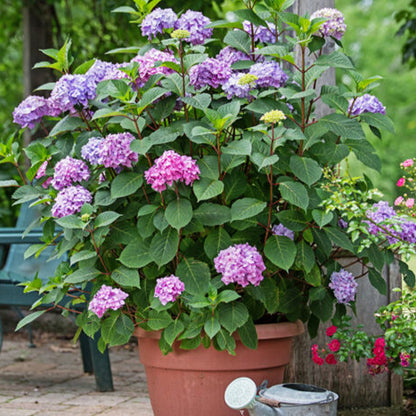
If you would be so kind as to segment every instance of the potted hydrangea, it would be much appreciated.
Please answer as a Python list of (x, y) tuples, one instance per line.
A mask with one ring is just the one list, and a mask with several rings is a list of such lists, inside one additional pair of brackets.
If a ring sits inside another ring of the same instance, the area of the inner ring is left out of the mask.
[[(17, 202), (32, 201), (43, 208), (39, 221), (44, 231), (44, 244), (30, 249), (28, 256), (55, 244), (55, 257), (68, 256), (48, 283), (27, 282), (27, 290), (37, 290), (44, 295), (38, 306), (53, 303), (67, 312), (83, 304), (85, 308), (77, 317), (78, 327), (91, 336), (101, 330), (101, 348), (126, 343), (134, 332), (139, 336), (140, 358), (158, 373), (148, 378), (151, 395), (161, 386), (164, 399), (152, 399), (155, 414), (228, 414), (221, 398), (227, 384), (236, 376), (235, 364), (239, 356), (247, 366), (241, 371), (258, 382), (267, 377), (273, 383), (280, 383), (288, 353), (271, 352), (273, 363), (261, 364), (252, 356), (261, 357), (259, 338), (280, 338), (287, 348), (293, 336), (304, 330), (299, 321), (306, 323), (314, 336), (320, 322), (345, 315), (348, 303), (354, 303), (355, 280), (338, 262), (341, 251), (348, 251), (364, 264), (373, 263), (372, 274), (380, 279), (379, 254), (389, 249), (372, 241), (364, 247), (358, 242), (366, 224), (345, 228), (344, 221), (352, 220), (338, 206), (330, 207), (331, 187), (342, 179), (340, 165), (352, 152), (366, 165), (380, 169), (380, 162), (362, 127), (367, 124), (375, 135), (394, 128), (381, 103), (371, 93), (377, 78), (364, 79), (342, 51), (341, 39), (346, 27), (341, 12), (329, 8), (304, 17), (285, 11), (294, 1), (272, 0), (243, 2), (244, 9), (234, 11), (234, 20), (213, 22), (195, 10), (178, 15), (172, 9), (150, 9), (155, 2), (140, 1), (128, 11), (141, 23), (142, 35), (150, 41), (144, 47), (123, 49), (137, 54), (129, 61), (117, 64), (95, 60), (72, 70), (69, 42), (59, 51), (47, 51), (57, 61), (46, 65), (63, 72), (47, 98), (28, 96), (14, 111), (14, 121), (23, 128), (38, 128), (43, 136), (24, 149), (32, 164), (27, 174), (20, 173), (24, 184), (13, 194)], [(355, 85), (317, 85), (323, 75), (330, 67), (348, 73)], [(190, 381), (190, 358), (202, 351), (209, 359), (196, 358), (206, 367), (196, 369), (196, 380)], [(209, 377), (215, 356), (225, 360), (219, 367), (229, 371), (225, 377)], [(334, 110), (319, 119), (315, 108), (322, 101)], [(325, 55), (323, 47), (330, 37), (338, 44), (337, 50)], [(254, 371), (261, 366), (277, 368), (270, 378)], [(179, 393), (169, 387), (192, 390), (192, 397), (177, 399)], [(75, 296), (70, 304), (60, 305), (62, 297)], [(20, 323), (26, 324), (43, 312), (35, 312)], [(355, 182), (350, 189), (362, 190), (364, 182)], [(173, 382), (158, 365), (177, 377)], [(204, 399), (192, 389), (202, 387)], [(346, 193), (354, 204), (355, 192)]]

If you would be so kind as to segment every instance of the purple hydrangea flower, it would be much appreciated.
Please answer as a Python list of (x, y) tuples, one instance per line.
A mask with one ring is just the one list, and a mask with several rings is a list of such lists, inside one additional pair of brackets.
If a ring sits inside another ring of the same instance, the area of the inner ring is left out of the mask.
[(135, 82), (138, 82), (140, 87), (144, 86), (146, 82), (147, 82), (151, 75), (159, 74), (163, 74), (168, 75), (174, 72), (172, 69), (162, 66), (156, 67), (155, 64), (157, 62), (172, 62), (177, 63), (176, 58), (170, 53), (160, 51), (156, 49), (152, 48), (143, 55), (138, 55), (131, 61), (139, 63), (139, 79)]
[(243, 73), (233, 73), (230, 77), (226, 83), (222, 85), (222, 88), (227, 95), (228, 100), (234, 97), (243, 98), (250, 98), (250, 88), (251, 90), (250, 84), (245, 84), (243, 85), (239, 84), (240, 79), (246, 74)]
[(87, 144), (82, 147), (81, 151), (81, 155), (83, 159), (88, 161), (93, 165), (98, 165), (102, 164), (101, 160), (101, 156), (104, 140), (105, 139), (99, 138), (90, 138)]
[(344, 218), (339, 218), (338, 222), (338, 226), (343, 229), (349, 228), (348, 227), (348, 222), (343, 219)]
[(394, 235), (398, 234), (390, 224), (383, 224), (383, 229), (378, 226), (377, 224), (383, 223), (388, 220), (396, 217), (397, 215), (393, 207), (391, 207), (387, 201), (381, 201), (373, 205), (372, 209), (366, 211), (366, 217), (372, 221), (365, 221), (368, 225), (368, 229), (371, 234), (376, 235), (379, 233), (385, 234), (390, 244), (397, 242), (397, 239), (390, 235), (385, 233), (384, 229), (385, 230)]
[(243, 28), (250, 36), (254, 35), (254, 39), (256, 42), (269, 43), (276, 43), (276, 36), (277, 30), (275, 24), (267, 21), (268, 27), (262, 26), (256, 26), (247, 20), (243, 22)]
[(173, 182), (185, 182), (186, 185), (192, 185), (195, 180), (199, 179), (200, 170), (195, 160), (188, 156), (182, 156), (171, 150), (164, 152), (157, 160), (156, 158), (154, 165), (144, 173), (145, 178), (147, 182), (155, 191), (160, 192), (166, 189), (166, 185), (172, 186)]
[(216, 59), (221, 61), (231, 66), (233, 64), (238, 61), (241, 61), (250, 60), (249, 56), (243, 52), (233, 48), (229, 46), (226, 47), (222, 49), (221, 49), (219, 53), (217, 54)]
[(273, 225), (272, 230), (272, 234), (281, 236), (285, 236), (291, 239), (292, 240), (294, 240), (294, 232), (286, 227), (282, 224), (277, 224), (279, 225)]
[(99, 163), (103, 165), (107, 168), (118, 168), (122, 166), (128, 167), (132, 167), (132, 162), (138, 162), (138, 154), (134, 152), (130, 149), (130, 144), (135, 138), (131, 133), (125, 132), (126, 133), (110, 134), (98, 146), (100, 147), (99, 152), (100, 152)]
[(52, 107), (60, 112), (71, 111), (78, 105), (84, 107), (88, 107), (88, 101), (94, 99), (96, 96), (96, 83), (94, 78), (89, 76), (76, 74), (76, 75), (65, 74), (56, 83), (53, 89), (49, 100)]
[(154, 297), (159, 298), (160, 302), (165, 305), (169, 302), (174, 302), (181, 293), (185, 290), (185, 286), (183, 282), (179, 278), (172, 274), (172, 275), (162, 278), (157, 279), (157, 283), (155, 289)]
[(237, 244), (220, 251), (218, 255), (214, 260), (215, 268), (217, 272), (222, 274), (222, 281), (227, 285), (234, 282), (244, 287), (250, 284), (258, 286), (263, 279), (262, 273), (266, 268), (262, 257), (256, 247), (252, 247), (247, 243), (243, 244)]
[(278, 88), (284, 86), (288, 79), (288, 75), (281, 69), (279, 64), (276, 62), (266, 61), (268, 62), (254, 64), (250, 69), (249, 73), (258, 77), (256, 84), (259, 87), (273, 87)]
[(325, 18), (329, 20), (323, 22), (318, 32), (321, 36), (326, 37), (332, 36), (340, 41), (346, 30), (346, 25), (344, 21), (344, 16), (339, 10), (331, 8), (324, 8), (314, 12), (311, 16), (311, 20), (318, 18)]
[(114, 288), (110, 286), (103, 285), (97, 292), (94, 296), (89, 305), (88, 309), (96, 314), (100, 319), (108, 309), (117, 310), (121, 308), (125, 304), (124, 300), (128, 297), (128, 294), (118, 288)]
[(70, 215), (74, 214), (80, 211), (84, 203), (90, 203), (92, 200), (92, 195), (88, 190), (78, 184), (77, 186), (71, 186), (64, 189), (59, 192), (55, 199), (55, 203), (52, 207), (51, 212), (53, 217), (59, 218)]
[(55, 189), (60, 190), (66, 187), (71, 185), (75, 182), (80, 182), (84, 180), (88, 180), (90, 177), (90, 173), (88, 167), (84, 161), (67, 156), (66, 158), (59, 161), (55, 166), (54, 175), (52, 181), (52, 185)]
[(354, 100), (349, 100), (349, 110), (351, 111), (351, 115), (357, 116), (361, 114), (366, 112), (375, 113), (386, 114), (386, 109), (380, 101), (374, 95), (366, 94), (357, 98), (354, 103), (352, 111), (351, 106)]
[(43, 97), (39, 96), (29, 96), (21, 102), (13, 111), (13, 121), (18, 124), (23, 128), (27, 127), (32, 128), (41, 121), (42, 117), (46, 115), (52, 115), (48, 100)]
[(338, 303), (347, 304), (354, 301), (357, 288), (358, 285), (353, 275), (349, 272), (343, 269), (338, 272), (334, 272), (331, 274), (329, 286), (333, 291)]
[[(35, 177), (36, 179), (40, 179), (44, 177), (45, 176), (48, 163), (48, 160), (47, 160), (42, 163), (37, 172)], [(46, 189), (51, 183), (53, 178), (49, 177), (42, 183), (42, 187)]]
[(119, 70), (119, 69), (122, 64), (115, 64), (108, 62), (102, 61), (97, 59), (94, 63), (85, 74), (89, 79), (97, 85), (98, 83), (106, 80), (119, 79), (127, 78), (127, 74)]
[(149, 14), (143, 19), (141, 26), (141, 31), (143, 36), (148, 36), (149, 42), (152, 38), (152, 36), (156, 38), (157, 34), (162, 34), (164, 29), (169, 29), (173, 28), (178, 19), (176, 13), (170, 8), (164, 9), (156, 8)]
[(203, 44), (205, 40), (211, 37), (213, 32), (213, 28), (204, 28), (212, 21), (200, 12), (189, 10), (181, 15), (175, 24), (175, 29), (186, 30), (190, 33), (190, 37), (183, 40), (189, 42), (193, 45)]
[(401, 230), (399, 233), (400, 238), (407, 243), (416, 244), (416, 223), (412, 221), (403, 221), (400, 225)]
[(194, 86), (197, 90), (202, 88), (206, 86), (210, 86), (216, 88), (226, 83), (232, 74), (230, 66), (226, 63), (217, 59), (213, 58), (209, 58), (201, 63), (192, 67), (189, 72), (190, 80), (190, 84)]

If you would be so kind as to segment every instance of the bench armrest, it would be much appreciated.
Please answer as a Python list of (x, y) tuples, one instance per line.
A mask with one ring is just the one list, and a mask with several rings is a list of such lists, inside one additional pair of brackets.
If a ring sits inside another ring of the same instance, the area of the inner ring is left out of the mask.
[(42, 243), (41, 238), (43, 234), (42, 230), (36, 229), (32, 230), (23, 237), (25, 229), (23, 228), (13, 228), (0, 228), (0, 245), (19, 244), (25, 244)]

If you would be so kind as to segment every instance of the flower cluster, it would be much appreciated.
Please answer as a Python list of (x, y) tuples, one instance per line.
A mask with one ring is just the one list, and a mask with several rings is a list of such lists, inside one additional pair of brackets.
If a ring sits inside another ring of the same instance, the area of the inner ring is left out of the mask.
[(220, 52), (216, 55), (216, 59), (228, 64), (230, 66), (236, 62), (241, 61), (245, 61), (250, 60), (250, 57), (245, 53), (230, 46), (228, 46), (220, 50)]
[(247, 243), (243, 244), (237, 244), (220, 251), (218, 255), (214, 260), (215, 270), (223, 275), (221, 280), (226, 284), (235, 283), (245, 287), (251, 284), (257, 287), (263, 279), (262, 273), (266, 268), (262, 257), (256, 248), (251, 246)]
[(346, 25), (344, 21), (344, 16), (339, 10), (331, 8), (324, 8), (314, 12), (311, 16), (311, 20), (318, 18), (325, 18), (327, 19), (321, 26), (319, 30), (319, 34), (324, 37), (332, 36), (338, 40), (341, 40), (346, 30)]
[(54, 115), (53, 109), (51, 107), (48, 100), (46, 98), (39, 96), (29, 96), (24, 100), (17, 106), (13, 112), (13, 121), (18, 124), (23, 128), (27, 127), (32, 128), (42, 120), (42, 117), (50, 115)]
[(292, 240), (294, 240), (294, 232), (286, 227), (282, 224), (277, 224), (279, 225), (273, 225), (272, 229), (272, 233), (275, 235), (284, 236), (289, 238)]
[(178, 154), (172, 150), (164, 152), (157, 160), (156, 158), (154, 165), (144, 173), (147, 182), (155, 191), (160, 192), (164, 191), (166, 189), (166, 185), (172, 186), (174, 182), (183, 182), (187, 185), (192, 185), (195, 180), (199, 179), (200, 170), (195, 160), (188, 156)]
[(127, 74), (120, 70), (122, 64), (115, 64), (108, 62), (102, 61), (97, 59), (94, 63), (85, 74), (87, 78), (91, 79), (96, 85), (100, 82), (107, 80), (116, 79), (122, 79), (127, 78)]
[(397, 186), (406, 190), (404, 193), (395, 199), (394, 204), (397, 208), (399, 212), (415, 217), (416, 215), (415, 197), (416, 191), (416, 164), (414, 159), (406, 159), (399, 165), (403, 170), (405, 174), (397, 182)]
[(90, 301), (88, 309), (94, 313), (100, 318), (101, 318), (108, 309), (117, 310), (121, 308), (125, 304), (125, 300), (128, 296), (128, 294), (118, 288), (114, 288), (110, 286), (104, 285), (97, 291), (92, 300)]
[(179, 278), (172, 274), (172, 275), (162, 278), (157, 279), (155, 290), (154, 297), (159, 298), (162, 305), (166, 305), (169, 302), (174, 302), (181, 293), (185, 290), (185, 286), (183, 282)]
[(70, 186), (60, 191), (55, 198), (55, 202), (51, 210), (52, 216), (58, 218), (74, 214), (80, 211), (83, 205), (92, 201), (92, 195), (88, 190), (78, 184), (77, 186)]
[(384, 115), (386, 114), (386, 110), (382, 103), (380, 102), (378, 98), (372, 95), (368, 94), (364, 94), (364, 95), (355, 99), (349, 100), (349, 111), (351, 115), (356, 116), (367, 112), (372, 113), (379, 113)]
[(329, 286), (333, 291), (338, 303), (344, 304), (348, 304), (354, 301), (357, 288), (358, 285), (353, 275), (349, 272), (343, 269), (338, 272), (334, 272), (331, 274)]
[(141, 24), (141, 31), (143, 36), (147, 36), (150, 42), (151, 38), (155, 37), (159, 34), (162, 34), (165, 29), (172, 29), (178, 19), (176, 13), (170, 8), (166, 9), (156, 8), (149, 14), (144, 18)]
[(268, 27), (262, 26), (263, 25), (256, 26), (247, 20), (243, 22), (243, 28), (249, 35), (254, 37), (254, 42), (271, 43), (277, 43), (278, 31), (276, 27), (272, 22), (268, 22)]
[(207, 86), (212, 86), (210, 87), (217, 88), (226, 83), (230, 77), (232, 73), (231, 68), (228, 64), (221, 60), (214, 58), (208, 58), (202, 63), (191, 68), (189, 73), (190, 79), (190, 84), (194, 86), (197, 90)]
[(387, 370), (387, 360), (385, 352), (385, 342), (384, 338), (378, 338), (375, 342), (373, 352), (374, 357), (367, 359), (367, 363), (368, 371), (371, 375), (374, 375), (382, 373)]
[(69, 156), (61, 160), (55, 165), (54, 174), (52, 181), (52, 185), (55, 189), (60, 190), (71, 185), (75, 182), (79, 182), (86, 181), (90, 178), (90, 172), (87, 165), (82, 160), (76, 159)]
[(211, 38), (213, 32), (213, 28), (206, 28), (205, 26), (211, 23), (210, 19), (205, 16), (200, 12), (189, 10), (182, 14), (175, 24), (175, 30), (187, 30), (190, 34), (189, 38), (185, 38), (185, 41), (189, 42), (193, 45), (203, 44), (205, 40)]

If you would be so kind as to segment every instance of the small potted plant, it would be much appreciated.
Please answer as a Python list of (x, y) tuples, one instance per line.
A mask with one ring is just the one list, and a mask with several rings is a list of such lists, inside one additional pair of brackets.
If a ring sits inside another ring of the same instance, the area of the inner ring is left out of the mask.
[[(47, 51), (55, 62), (46, 65), (63, 72), (47, 98), (31, 95), (16, 108), (13, 119), (24, 128), (38, 128), (43, 136), (24, 149), (32, 164), (27, 174), (20, 174), (24, 183), (13, 195), (18, 203), (30, 201), (44, 208), (39, 222), (44, 230), (44, 245), (34, 247), (27, 253), (34, 255), (48, 245), (56, 245), (55, 256), (68, 256), (49, 282), (27, 281), (26, 290), (37, 290), (44, 295), (38, 306), (54, 303), (66, 313), (75, 306), (86, 305), (75, 322), (90, 337), (101, 330), (101, 348), (126, 343), (134, 332), (138, 335), (141, 360), (150, 360), (149, 368), (166, 367), (168, 359), (177, 378), (174, 382), (158, 369), (158, 378), (148, 377), (150, 393), (162, 386), (163, 399), (152, 399), (155, 415), (178, 414), (223, 415), (228, 411), (221, 398), (226, 385), (235, 377), (234, 363), (241, 356), (247, 367), (262, 365), (245, 354), (251, 349), (259, 358), (259, 328), (287, 328), (289, 333), (267, 329), (266, 339), (279, 335), (289, 347), (293, 336), (304, 330), (299, 321), (307, 323), (310, 333), (315, 335), (320, 321), (343, 316), (354, 297), (356, 282), (338, 262), (340, 252), (347, 250), (365, 264), (374, 261), (380, 249), (374, 242), (363, 248), (357, 242), (357, 229), (350, 234), (337, 207), (329, 211), (323, 202), (331, 196), (330, 184), (342, 177), (340, 164), (353, 152), (362, 163), (379, 169), (380, 162), (362, 127), (368, 124), (374, 134), (381, 135), (380, 129), (394, 130), (382, 104), (371, 94), (377, 78), (364, 79), (342, 51), (341, 38), (346, 28), (341, 12), (327, 8), (305, 17), (285, 11), (292, 1), (247, 1), (233, 13), (234, 20), (213, 22), (195, 10), (178, 15), (171, 9), (150, 9), (154, 2), (136, 1), (136, 9), (127, 9), (140, 23), (143, 36), (150, 41), (144, 47), (127, 49), (137, 54), (129, 61), (117, 64), (95, 60), (72, 70), (69, 41), (58, 51)], [(211, 384), (203, 384), (214, 367), (210, 357), (204, 369), (196, 369), (196, 383), (183, 370), (197, 351), (221, 356), (231, 367), (227, 376), (211, 378)], [(344, 85), (319, 85), (319, 80), (330, 67), (348, 73), (355, 82), (352, 89)], [(187, 390), (188, 382), (191, 389), (200, 384), (204, 399), (193, 391), (190, 407), (184, 408), (185, 398), (176, 401), (177, 391), (167, 393), (167, 385)], [(281, 382), (284, 362), (290, 355), (272, 350), (275, 372), (269, 380), (273, 383)], [(327, 104), (334, 112), (320, 118), (314, 113), (319, 102)], [(335, 51), (325, 55), (323, 47), (330, 37), (339, 45)], [(74, 298), (70, 304), (60, 305), (62, 297), (69, 294)], [(37, 312), (20, 322), (25, 325), (42, 312)], [(260, 383), (265, 373), (256, 373), (252, 377)], [(380, 269), (374, 266), (371, 273), (381, 279)], [(361, 189), (364, 182), (355, 182), (352, 189)], [(218, 396), (213, 399), (204, 396), (211, 391)], [(148, 358), (149, 352), (157, 352), (157, 358)], [(143, 349), (150, 337), (151, 348)]]

